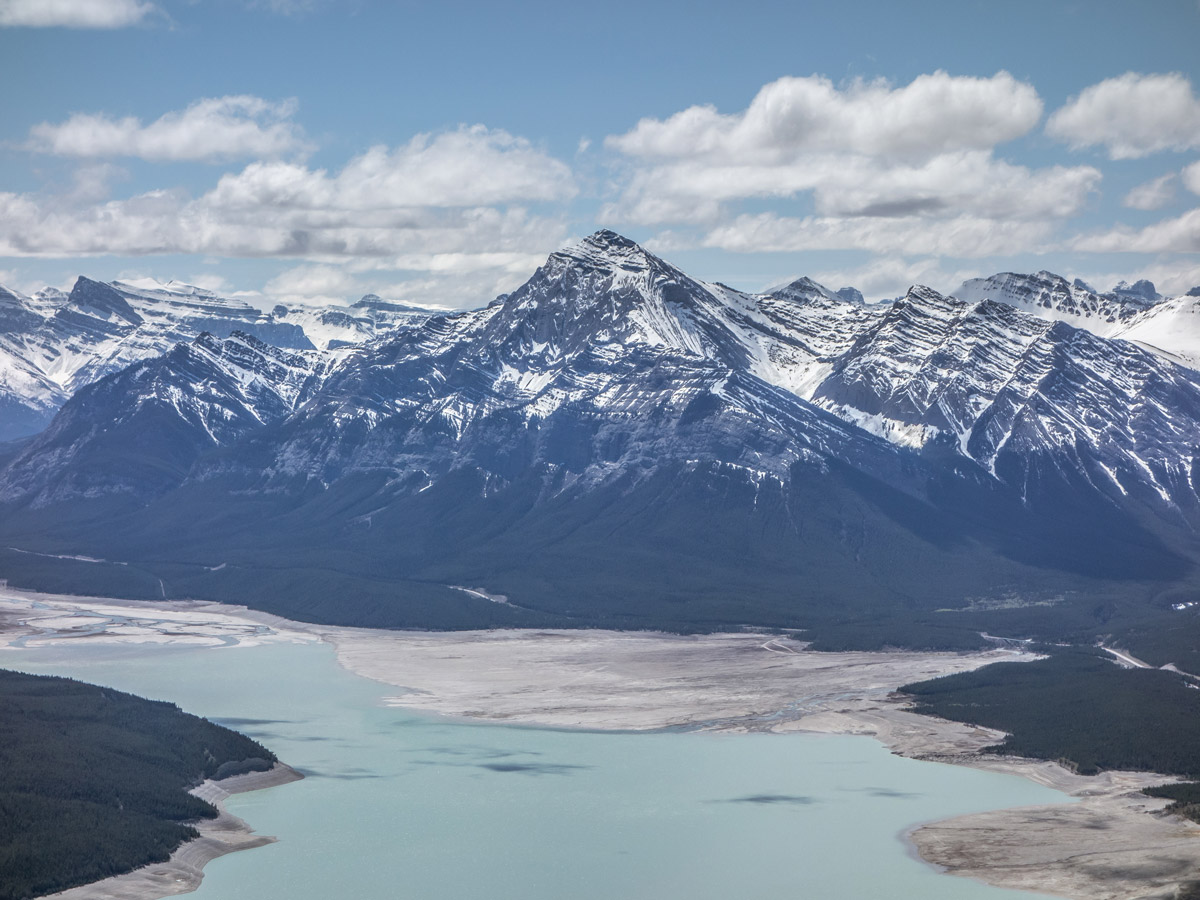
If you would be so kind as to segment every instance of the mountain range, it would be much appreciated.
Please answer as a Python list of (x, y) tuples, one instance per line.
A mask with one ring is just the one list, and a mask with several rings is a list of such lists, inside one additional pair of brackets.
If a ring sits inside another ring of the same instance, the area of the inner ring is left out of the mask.
[(220, 297), (213, 292), (185, 284), (98, 282), (80, 276), (69, 294), (49, 287), (29, 297), (0, 285), (0, 442), (42, 431), (63, 403), (80, 388), (137, 361), (165, 354), (177, 343), (189, 341), (206, 332), (222, 338), (238, 331), (285, 349), (330, 349), (358, 343), (402, 322), (417, 321), (430, 312), (384, 301), (370, 294), (348, 307), (307, 308), (278, 305), (268, 314), (243, 301)]
[[(68, 297), (0, 295), (8, 373), (9, 402), (54, 419), (35, 436), (5, 446), (0, 466), (0, 564), (13, 582), (53, 589), (233, 601), (312, 620), (396, 627), (595, 625), (691, 630), (751, 625), (808, 629), (828, 645), (971, 646), (984, 628), (1026, 634), (1098, 633), (1177, 618), (1197, 589), (1200, 558), (1200, 296), (1161, 298), (1147, 281), (1102, 293), (1044, 272), (975, 279), (948, 297), (919, 285), (892, 303), (866, 303), (854, 289), (832, 291), (806, 278), (762, 295), (698, 281), (614, 232), (603, 231), (551, 256), (524, 285), (481, 309), (442, 316), (365, 299), (349, 311), (264, 314), (216, 297), (79, 281)], [(39, 408), (20, 390), (25, 382), (48, 386)], [(105, 362), (77, 363), (93, 345)]]

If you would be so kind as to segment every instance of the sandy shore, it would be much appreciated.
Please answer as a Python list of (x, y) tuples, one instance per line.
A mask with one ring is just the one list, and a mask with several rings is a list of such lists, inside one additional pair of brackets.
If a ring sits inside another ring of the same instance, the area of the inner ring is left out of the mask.
[[(471, 719), (559, 727), (639, 730), (682, 726), (720, 731), (815, 732), (870, 735), (900, 755), (1021, 775), (1064, 792), (1077, 802), (983, 813), (920, 826), (907, 835), (922, 858), (952, 873), (1006, 887), (1087, 900), (1174, 900), (1180, 885), (1200, 879), (1200, 827), (1160, 812), (1167, 801), (1147, 799), (1137, 789), (1170, 779), (1147, 773), (1111, 773), (1085, 778), (1052, 763), (987, 755), (980, 751), (1003, 738), (999, 732), (917, 715), (893, 691), (908, 682), (973, 669), (1000, 660), (1033, 658), (1012, 650), (965, 653), (815, 653), (792, 639), (749, 634), (691, 636), (597, 631), (396, 632), (306, 625), (235, 607), (188, 603), (147, 604), (92, 598), (62, 598), (0, 590), (0, 625), (9, 644), (21, 640), (31, 646), (77, 641), (200, 640), (222, 643), (321, 639), (332, 643), (347, 670), (397, 688), (390, 704)], [(81, 894), (77, 897), (149, 897), (151, 893)]]
[(1180, 885), (1200, 878), (1200, 826), (1159, 813), (1168, 802), (1145, 797), (1138, 789), (1172, 779), (1148, 773), (1111, 772), (1083, 778), (1054, 763), (983, 754), (980, 750), (1003, 739), (999, 732), (913, 714), (894, 689), (916, 680), (968, 670), (996, 661), (1033, 658), (1013, 651), (945, 654), (885, 653), (816, 653), (789, 639), (750, 634), (694, 636), (588, 631), (405, 633), (316, 628), (337, 647), (339, 661), (352, 672), (404, 689), (388, 702), (460, 717), (563, 727), (645, 729), (678, 726), (724, 731), (813, 732), (870, 735), (901, 755), (1019, 775), (1065, 792), (1078, 802), (983, 813), (920, 826), (907, 835), (922, 858), (955, 875), (976, 878), (998, 886), (1088, 900), (1174, 900)]
[(229, 853), (258, 847), (275, 842), (276, 838), (257, 834), (245, 821), (227, 811), (223, 801), (231, 795), (282, 785), (301, 779), (302, 775), (286, 765), (276, 764), (270, 771), (235, 776), (219, 781), (207, 780), (190, 792), (215, 805), (219, 813), (217, 818), (200, 822), (195, 826), (200, 836), (180, 846), (167, 862), (145, 866), (132, 872), (49, 895), (56, 900), (153, 900), (194, 891), (201, 883), (204, 866), (213, 859)]

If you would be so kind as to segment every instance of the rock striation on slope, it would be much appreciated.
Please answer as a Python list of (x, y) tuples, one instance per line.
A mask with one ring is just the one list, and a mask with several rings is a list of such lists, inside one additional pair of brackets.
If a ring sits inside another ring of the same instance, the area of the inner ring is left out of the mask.
[[(247, 336), (205, 337), (85, 387), (0, 473), (0, 538), (137, 563), (165, 593), (236, 600), (326, 621), (387, 625), (586, 624), (662, 627), (921, 621), (928, 636), (933, 610), (999, 602), (1016, 594), (1059, 600), (1085, 591), (1154, 603), (1193, 582), (1199, 549), (1200, 373), (1143, 349), (987, 298), (962, 301), (919, 286), (892, 304), (867, 304), (855, 292), (832, 292), (805, 278), (764, 296), (697, 281), (622, 236), (604, 230), (550, 257), (523, 286), (482, 309), (414, 321), (334, 357), (279, 351)], [(453, 585), (483, 586), (487, 593), (464, 594)]]
[(223, 339), (238, 331), (280, 348), (292, 350), (333, 349), (357, 344), (395, 326), (423, 319), (429, 312), (387, 303), (372, 294), (348, 308), (317, 310), (279, 306), (269, 315), (240, 300), (219, 297), (213, 292), (185, 284), (102, 283), (80, 276), (69, 294), (48, 288), (29, 298), (0, 286), (0, 442), (33, 434), (46, 427), (56, 410), (80, 388), (143, 359), (160, 356), (180, 342), (187, 342), (206, 332)]

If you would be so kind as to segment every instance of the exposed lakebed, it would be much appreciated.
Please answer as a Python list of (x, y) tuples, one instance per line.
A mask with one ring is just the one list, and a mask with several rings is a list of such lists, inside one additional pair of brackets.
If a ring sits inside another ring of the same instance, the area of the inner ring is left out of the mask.
[(639, 898), (798, 897), (838, 900), (873, 896), (990, 900), (1031, 896), (939, 874), (912, 856), (902, 835), (915, 824), (991, 808), (1064, 802), (1064, 795), (1018, 777), (905, 759), (864, 737), (802, 734), (628, 733), (560, 730), (467, 723), (385, 705), (395, 691), (339, 668), (331, 646), (314, 642), (254, 642), (231, 646), (94, 643), (85, 639), (64, 644), (31, 645), (0, 654), (0, 665), (25, 671), (63, 674), (172, 702), (254, 736), (308, 776), (303, 782), (230, 798), (227, 808), (279, 843), (209, 862), (198, 896), (202, 899), (393, 898)]

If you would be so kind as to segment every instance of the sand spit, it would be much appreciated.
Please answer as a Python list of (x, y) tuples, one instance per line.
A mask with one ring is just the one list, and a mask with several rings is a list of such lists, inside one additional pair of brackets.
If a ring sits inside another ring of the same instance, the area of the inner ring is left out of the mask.
[[(918, 826), (908, 836), (921, 857), (951, 873), (1006, 887), (1087, 900), (1175, 900), (1180, 885), (1200, 880), (1200, 827), (1161, 812), (1167, 801), (1146, 798), (1137, 789), (1170, 780), (1153, 774), (1112, 772), (1085, 778), (1053, 763), (988, 755), (980, 751), (1003, 738), (997, 731), (915, 715), (895, 690), (908, 682), (977, 668), (992, 662), (1035, 658), (1012, 649), (969, 653), (816, 653), (791, 638), (749, 634), (691, 636), (598, 631), (395, 632), (307, 625), (237, 607), (197, 603), (146, 603), (32, 594), (0, 589), (0, 667), (4, 664), (6, 646), (58, 644), (68, 641), (211, 641), (218, 644), (324, 639), (335, 645), (340, 663), (350, 671), (397, 688), (390, 704), (469, 719), (557, 727), (636, 730), (682, 727), (720, 731), (813, 732), (869, 735), (904, 756), (1021, 775), (1069, 794), (1078, 802), (989, 812)], [(99, 888), (94, 885), (61, 895), (76, 900), (161, 897), (195, 888), (164, 883), (119, 893), (74, 893)]]
[(219, 781), (207, 780), (190, 792), (218, 807), (219, 816), (215, 819), (202, 821), (195, 826), (201, 836), (180, 846), (166, 863), (148, 865), (128, 873), (50, 895), (55, 900), (152, 900), (192, 892), (198, 888), (203, 878), (203, 867), (213, 859), (229, 853), (258, 847), (275, 842), (277, 838), (256, 834), (245, 821), (225, 810), (223, 801), (231, 795), (282, 785), (301, 779), (302, 775), (280, 762), (268, 771), (235, 776)]

